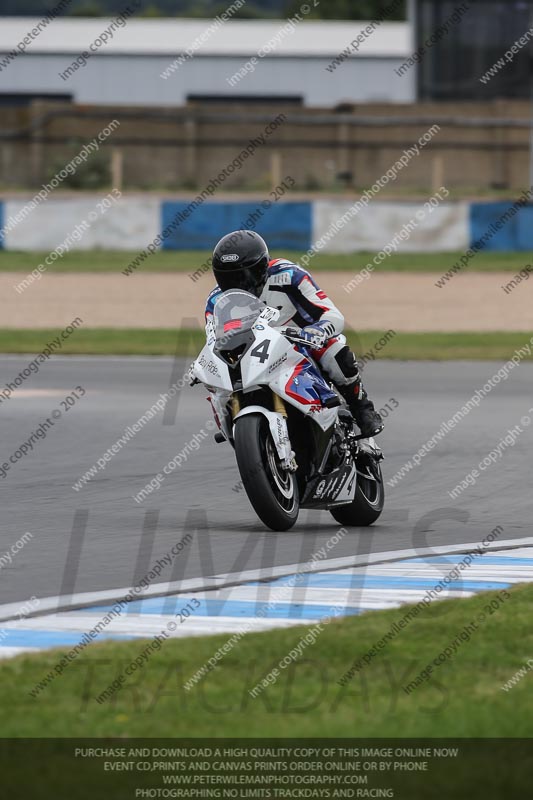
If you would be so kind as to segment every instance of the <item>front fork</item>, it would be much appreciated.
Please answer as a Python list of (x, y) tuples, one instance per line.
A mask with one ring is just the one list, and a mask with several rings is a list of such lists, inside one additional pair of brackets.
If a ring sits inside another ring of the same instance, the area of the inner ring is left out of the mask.
[(231, 414), (232, 420), (237, 416), (241, 409), (240, 395), (239, 392), (234, 392), (231, 396), (230, 400), (231, 408)]
[(284, 401), (281, 397), (274, 392), (272, 392), (273, 406), (275, 412), (279, 414), (287, 420), (287, 412)]
[[(279, 395), (272, 391), (273, 411), (279, 414), (287, 420), (287, 412), (284, 401)], [(233, 392), (230, 399), (230, 406), (232, 421), (242, 409), (240, 392)]]

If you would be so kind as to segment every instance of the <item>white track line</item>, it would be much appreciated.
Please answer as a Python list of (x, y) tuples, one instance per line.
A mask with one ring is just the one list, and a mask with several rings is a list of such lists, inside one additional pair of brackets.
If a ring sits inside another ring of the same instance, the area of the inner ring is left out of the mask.
[[(239, 585), (253, 581), (266, 581), (299, 573), (303, 574), (398, 561), (428, 555), (444, 555), (473, 552), (480, 546), (479, 542), (425, 548), (400, 550), (322, 560), (311, 563), (285, 565), (271, 568), (250, 570), (240, 573), (231, 573), (208, 577), (200, 577), (166, 583), (152, 584), (134, 596), (137, 601), (147, 597), (157, 597), (182, 594)], [(54, 596), (40, 599), (39, 607), (35, 612), (28, 614), (27, 618), (40, 616), (46, 613), (114, 602), (125, 597), (131, 591), (131, 587), (79, 593), (70, 596)], [(533, 545), (533, 537), (500, 541), (497, 546), (488, 548), (487, 553), (519, 548)], [(22, 601), (0, 605), (0, 622), (18, 618)]]

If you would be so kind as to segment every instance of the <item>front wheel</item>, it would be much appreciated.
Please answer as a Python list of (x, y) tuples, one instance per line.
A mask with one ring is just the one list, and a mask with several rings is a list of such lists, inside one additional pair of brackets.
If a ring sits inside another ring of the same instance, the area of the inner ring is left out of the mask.
[(262, 414), (248, 414), (238, 419), (235, 425), (234, 438), (237, 463), (246, 493), (255, 511), (263, 523), (273, 530), (282, 531), (290, 529), (297, 521), (299, 510), (299, 497), (295, 474), (282, 468), (271, 434), (268, 422)]
[(331, 509), (330, 511), (335, 520), (341, 524), (352, 527), (369, 526), (378, 519), (383, 510), (385, 494), (382, 473), (379, 463), (366, 458), (364, 463), (357, 466), (357, 485), (354, 500), (349, 504)]

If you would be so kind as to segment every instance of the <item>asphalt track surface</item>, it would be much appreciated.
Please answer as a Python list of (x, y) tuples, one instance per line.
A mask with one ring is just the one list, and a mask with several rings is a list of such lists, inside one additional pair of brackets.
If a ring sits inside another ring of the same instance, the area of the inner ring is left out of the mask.
[[(22, 384), (23, 394), (1, 401), (2, 464), (56, 408), (63, 412), (45, 437), (0, 480), (2, 502), (0, 548), (0, 603), (23, 602), (33, 595), (43, 597), (132, 586), (189, 531), (194, 538), (169, 568), (165, 566), (159, 581), (176, 580), (305, 562), (340, 529), (328, 512), (302, 511), (297, 525), (287, 533), (271, 533), (256, 518), (243, 491), (235, 492), (239, 477), (232, 450), (225, 444), (215, 444), (211, 433), (144, 503), (132, 499), (212, 418), (204, 387), (186, 388), (153, 419), (78, 493), (71, 487), (170, 386), (183, 375), (189, 360), (165, 358), (53, 357)], [(480, 541), (498, 524), (504, 528), (501, 539), (518, 539), (532, 535), (531, 461), (533, 426), (527, 426), (511, 448), (454, 502), (447, 494), (532, 407), (533, 364), (522, 363), (394, 488), (387, 488), (386, 509), (377, 524), (367, 529), (351, 529), (328, 554), (334, 557)], [(388, 415), (386, 431), (378, 438), (387, 456), (383, 466), (386, 480), (468, 400), (502, 364), (486, 362), (379, 362), (367, 364), (364, 380), (379, 408), (394, 397), (400, 405)], [(0, 356), (0, 386), (12, 381), (33, 357)], [(86, 395), (66, 412), (59, 402), (77, 386), (85, 387)], [(1, 558), (27, 531), (34, 537), (7, 564)]]

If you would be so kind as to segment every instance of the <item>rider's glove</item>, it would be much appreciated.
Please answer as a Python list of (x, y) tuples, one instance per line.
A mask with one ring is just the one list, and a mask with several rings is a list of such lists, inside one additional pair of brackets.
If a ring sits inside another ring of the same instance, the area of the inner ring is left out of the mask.
[(301, 331), (300, 336), (313, 347), (319, 348), (323, 347), (326, 342), (330, 337), (330, 333), (324, 329), (324, 325), (322, 322), (318, 322), (313, 325), (304, 327)]

